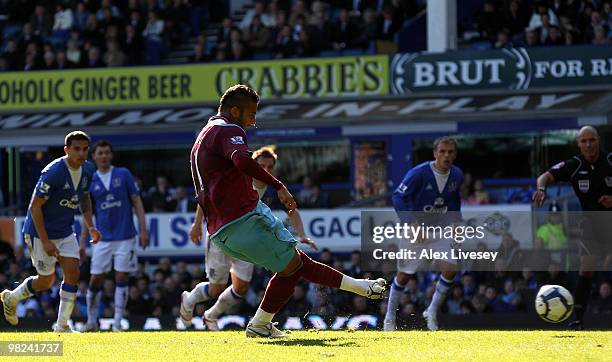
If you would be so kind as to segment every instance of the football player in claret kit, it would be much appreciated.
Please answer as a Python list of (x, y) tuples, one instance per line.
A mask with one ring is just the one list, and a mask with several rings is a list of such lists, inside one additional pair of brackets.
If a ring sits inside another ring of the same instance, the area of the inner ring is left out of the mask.
[(283, 184), (252, 159), (248, 149), (245, 128), (255, 125), (259, 96), (252, 88), (242, 85), (235, 85), (227, 90), (220, 100), (219, 113), (211, 118), (196, 139), (191, 154), (191, 170), (198, 203), (204, 214), (210, 239), (226, 254), (241, 260), (262, 266), (275, 273), (268, 284), (263, 300), (255, 315), (246, 328), (246, 337), (287, 337), (272, 324), (273, 316), (285, 305), (292, 295), (297, 281), (302, 277), (311, 282), (352, 292), (373, 299), (382, 299), (386, 286), (384, 279), (372, 280), (354, 279), (312, 259), (295, 247), (297, 240), (259, 199), (259, 195), (253, 188), (253, 178), (275, 188), (281, 202), (290, 212), (297, 207), (291, 194)]
[[(447, 224), (461, 221), (460, 211), (461, 207), (460, 189), (464, 179), (463, 172), (458, 167), (453, 165), (456, 155), (457, 142), (452, 138), (448, 137), (440, 137), (433, 142), (433, 153), (435, 160), (422, 163), (409, 170), (401, 183), (393, 194), (393, 204), (401, 219), (409, 219), (401, 221), (411, 223), (421, 223), (426, 215), (439, 215), (438, 222), (442, 221)], [(384, 321), (384, 330), (389, 331), (396, 330), (396, 315), (401, 295), (408, 281), (413, 277), (423, 260), (414, 260), (398, 260), (398, 272), (392, 283), (387, 310)], [(440, 306), (452, 284), (457, 270), (456, 260), (451, 259), (444, 261), (438, 260), (441, 265), (442, 272), (436, 285), (435, 291), (430, 304), (423, 314), (427, 322), (427, 328), (433, 331), (438, 330), (437, 313)], [(442, 239), (436, 240), (424, 240), (433, 251), (450, 252), (452, 247), (451, 240)]]
[[(195, 304), (209, 300), (217, 299), (214, 305), (205, 311), (203, 319), (208, 329), (212, 331), (218, 331), (217, 319), (228, 310), (242, 301), (247, 292), (253, 271), (253, 264), (224, 254), (222, 250), (210, 241), (207, 234), (204, 239), (206, 252), (205, 259), (205, 269), (209, 281), (200, 283), (190, 292), (184, 291), (181, 296), (180, 315), (183, 324), (190, 328)], [(271, 173), (276, 165), (277, 155), (271, 147), (262, 147), (254, 152), (252, 156), (265, 170)], [(310, 245), (314, 250), (318, 250), (315, 242), (306, 236), (299, 212), (296, 207), (289, 215), (290, 221), (296, 232), (298, 240), (302, 243)], [(195, 244), (199, 243), (202, 238), (202, 224), (203, 214), (202, 209), (198, 206), (194, 222), (190, 229), (190, 237)], [(267, 184), (253, 179), (253, 187), (258, 193), (260, 200), (266, 192)], [(231, 275), (231, 285), (227, 286), (227, 280)]]
[(10, 324), (17, 325), (16, 305), (20, 301), (30, 297), (35, 293), (50, 289), (55, 281), (55, 266), (58, 261), (64, 275), (59, 293), (60, 299), (57, 321), (53, 328), (57, 332), (74, 332), (68, 324), (75, 304), (79, 271), (79, 244), (73, 230), (75, 212), (80, 207), (83, 218), (84, 226), (88, 231), (94, 243), (101, 239), (102, 235), (92, 224), (92, 205), (89, 193), (89, 188), (95, 167), (86, 161), (90, 144), (90, 137), (82, 131), (74, 131), (65, 136), (64, 149), (66, 155), (51, 162), (42, 171), (32, 196), (23, 228), (24, 238), (29, 250), (33, 264), (38, 274), (27, 278), (13, 291), (5, 290), (0, 295), (3, 305), (4, 316)]
[[(121, 322), (128, 298), (128, 282), (129, 274), (136, 271), (137, 267), (136, 245), (140, 239), (140, 244), (143, 249), (148, 245), (148, 235), (145, 218), (145, 213), (137, 184), (131, 172), (125, 168), (112, 166), (113, 152), (111, 142), (102, 140), (95, 143), (92, 150), (93, 158), (98, 169), (94, 174), (90, 189), (90, 193), (93, 200), (96, 227), (105, 235), (101, 242), (92, 245), (91, 278), (86, 296), (87, 308), (87, 322), (83, 331), (93, 331), (98, 330), (97, 309), (105, 274), (111, 270), (111, 262), (115, 271), (114, 318), (113, 331), (121, 331)], [(84, 229), (81, 236), (81, 256), (84, 258), (87, 233)], [(137, 217), (140, 231), (138, 239), (133, 220), (133, 209)]]
[(612, 231), (610, 226), (612, 218), (612, 154), (600, 149), (600, 138), (596, 129), (590, 126), (584, 126), (579, 131), (576, 139), (580, 154), (568, 160), (558, 163), (537, 178), (537, 190), (533, 195), (533, 200), (536, 206), (542, 206), (545, 199), (547, 186), (557, 182), (570, 182), (584, 212), (580, 250), (580, 266), (579, 277), (574, 294), (574, 304), (575, 321), (570, 323), (570, 327), (577, 330), (582, 330), (584, 315), (588, 303), (593, 281), (594, 272), (602, 267), (602, 260), (609, 254)]

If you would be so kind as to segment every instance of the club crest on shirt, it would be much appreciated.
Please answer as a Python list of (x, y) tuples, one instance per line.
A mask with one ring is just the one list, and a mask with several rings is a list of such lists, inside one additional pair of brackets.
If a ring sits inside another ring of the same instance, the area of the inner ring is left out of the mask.
[(81, 184), (81, 188), (83, 189), (87, 189), (87, 186), (88, 180), (87, 176), (83, 176)]
[(457, 190), (457, 182), (450, 182), (448, 185), (448, 192), (453, 192)]
[(50, 189), (50, 185), (42, 181), (39, 187), (39, 191), (42, 193), (48, 193)]
[(612, 176), (607, 176), (609, 177), (605, 177), (605, 182), (607, 187), (612, 187)]
[(244, 140), (243, 140), (242, 136), (234, 136), (229, 138), (230, 143), (233, 144), (237, 145), (244, 144)]
[(578, 187), (580, 191), (584, 193), (588, 192), (590, 185), (590, 184), (589, 180), (578, 180)]
[(559, 169), (565, 165), (565, 162), (561, 161), (563, 162), (560, 162), (553, 166), (552, 169)]
[(117, 178), (114, 178), (112, 181), (112, 186), (115, 188), (117, 188), (121, 186), (121, 179)]

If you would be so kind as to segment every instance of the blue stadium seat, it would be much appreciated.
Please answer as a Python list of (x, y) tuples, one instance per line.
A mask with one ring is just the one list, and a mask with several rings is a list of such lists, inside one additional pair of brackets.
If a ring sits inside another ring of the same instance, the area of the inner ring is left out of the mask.
[(20, 35), (21, 33), (22, 26), (17, 24), (7, 24), (4, 28), (2, 34), (3, 39), (7, 40), (8, 39), (14, 38)]
[(342, 55), (342, 53), (338, 51), (332, 50), (325, 50), (320, 52), (320, 57), (337, 57)]
[(492, 44), (490, 42), (486, 41), (479, 41), (481, 42), (476, 42), (470, 45), (470, 49), (475, 50), (488, 50), (492, 48)]
[(266, 52), (262, 53), (255, 53), (253, 57), (253, 60), (269, 60), (273, 59), (273, 54), (271, 53)]
[(364, 55), (364, 51), (361, 49), (345, 49), (342, 53), (342, 55), (347, 56), (355, 56)]

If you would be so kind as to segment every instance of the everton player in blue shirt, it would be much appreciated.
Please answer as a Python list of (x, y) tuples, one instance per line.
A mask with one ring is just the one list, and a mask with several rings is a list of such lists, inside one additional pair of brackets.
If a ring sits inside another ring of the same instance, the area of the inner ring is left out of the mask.
[[(136, 251), (137, 233), (133, 220), (132, 207), (138, 218), (140, 234), (140, 243), (143, 249), (148, 245), (148, 234), (145, 219), (145, 213), (139, 191), (134, 178), (128, 169), (121, 167), (115, 167), (111, 164), (113, 157), (112, 145), (108, 141), (100, 140), (93, 146), (92, 155), (98, 169), (94, 174), (90, 188), (90, 192), (94, 205), (96, 225), (104, 235), (102, 242), (92, 245), (91, 278), (86, 297), (88, 314), (88, 319), (83, 331), (94, 331), (98, 329), (97, 315), (96, 311), (105, 274), (110, 271), (112, 261), (115, 271), (114, 318), (113, 331), (121, 331), (121, 322), (128, 297), (128, 282), (129, 274), (136, 271), (137, 263)], [(85, 243), (87, 234), (84, 229), (81, 238), (81, 255), (85, 254)]]
[[(402, 182), (395, 191), (393, 195), (393, 204), (403, 222), (421, 223), (424, 215), (436, 216), (432, 221), (449, 223), (461, 220), (459, 213), (461, 209), (460, 189), (464, 179), (463, 172), (452, 164), (456, 157), (456, 141), (449, 137), (440, 137), (433, 142), (433, 153), (435, 160), (422, 163), (409, 170)], [(398, 260), (398, 272), (392, 284), (384, 325), (384, 330), (394, 330), (396, 326), (396, 314), (401, 295), (408, 281), (418, 269), (421, 261), (417, 259), (408, 261)], [(441, 261), (443, 273), (437, 283), (434, 295), (430, 304), (423, 314), (427, 321), (428, 328), (433, 331), (438, 330), (437, 313), (439, 307), (451, 285), (458, 266), (451, 260)], [(440, 239), (432, 242), (427, 246), (442, 252), (450, 251), (451, 244), (449, 240)], [(448, 212), (453, 214), (444, 215)]]
[(50, 289), (55, 281), (55, 266), (58, 261), (63, 271), (63, 280), (59, 294), (60, 300), (57, 322), (54, 327), (55, 332), (74, 332), (67, 324), (75, 303), (79, 273), (79, 245), (73, 230), (74, 216), (79, 206), (83, 215), (84, 226), (89, 232), (95, 244), (103, 235), (92, 225), (92, 209), (89, 188), (92, 179), (94, 168), (92, 164), (86, 161), (90, 143), (88, 135), (80, 131), (74, 131), (65, 136), (64, 156), (53, 161), (44, 168), (33, 193), (23, 229), (24, 237), (38, 275), (26, 278), (18, 287), (11, 291), (5, 289), (0, 295), (6, 320), (13, 325), (17, 324), (16, 306), (18, 302), (30, 297), (35, 293)]

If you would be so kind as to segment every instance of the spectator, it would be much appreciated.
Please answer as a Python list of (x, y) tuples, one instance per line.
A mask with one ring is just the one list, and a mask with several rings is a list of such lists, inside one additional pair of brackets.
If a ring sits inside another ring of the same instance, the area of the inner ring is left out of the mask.
[(310, 312), (312, 308), (311, 304), (306, 298), (306, 288), (301, 282), (295, 285), (293, 294), (291, 298), (284, 309), (284, 314), (287, 316), (301, 316), (306, 314)]
[(459, 285), (455, 285), (452, 290), (449, 297), (446, 302), (446, 305), (448, 309), (448, 313), (457, 315), (459, 314), (463, 314), (462, 309), (462, 304), (464, 300), (463, 295), (463, 288)]
[(382, 14), (379, 18), (377, 33), (377, 39), (380, 40), (393, 41), (395, 34), (399, 28), (401, 24), (399, 24), (394, 16), (392, 7), (388, 6), (383, 10)]
[(511, 35), (521, 34), (527, 26), (529, 21), (529, 15), (524, 5), (521, 1), (517, 0), (512, 0), (506, 9), (504, 17), (504, 27), (509, 31)]
[(4, 55), (7, 61), (8, 67), (11, 70), (23, 69), (23, 59), (19, 53), (17, 41), (14, 39), (9, 39), (7, 42)]
[(29, 44), (33, 43), (38, 44), (43, 41), (39, 35), (35, 34), (34, 29), (32, 23), (28, 22), (23, 25), (22, 29), (22, 33), (19, 39), (18, 45), (19, 53), (23, 53)]
[(293, 27), (298, 22), (298, 18), (302, 18), (305, 24), (305, 19), (307, 19), (311, 16), (306, 6), (306, 4), (304, 0), (295, 0), (294, 5), (289, 18), (289, 25)]
[(332, 45), (333, 49), (337, 51), (341, 51), (347, 48), (351, 48), (356, 37), (358, 33), (358, 28), (351, 22), (348, 11), (345, 9), (341, 9), (338, 19), (335, 23), (332, 28)]
[(129, 295), (126, 307), (126, 309), (130, 316), (141, 315), (149, 315), (151, 312), (151, 306), (149, 302), (144, 298), (140, 289), (135, 286), (129, 287)]
[(255, 53), (260, 53), (268, 50), (269, 41), (270, 37), (270, 31), (267, 27), (263, 25), (260, 16), (254, 16), (251, 23), (249, 27), (245, 29), (244, 36), (244, 40), (253, 51)]
[(501, 297), (501, 301), (504, 305), (506, 311), (516, 311), (520, 309), (522, 303), (520, 294), (516, 292), (514, 284), (512, 280), (509, 279), (504, 282), (504, 293)]
[(525, 39), (522, 46), (529, 47), (539, 46), (540, 44), (537, 33), (533, 30), (526, 30), (525, 33)]
[(231, 32), (235, 27), (234, 28), (233, 20), (229, 17), (227, 17), (223, 19), (222, 27), (218, 29), (217, 36), (217, 41), (220, 43), (229, 41)]
[(92, 46), (91, 46), (88, 51), (87, 67), (92, 68), (96, 68), (103, 67), (103, 64), (100, 57), (100, 51), (98, 47)]
[(87, 20), (85, 28), (83, 32), (83, 39), (86, 41), (90, 41), (92, 44), (99, 45), (103, 44), (103, 40), (105, 36), (104, 30), (99, 26), (97, 18), (94, 14), (90, 14)]
[(111, 0), (102, 0), (101, 3), (100, 7), (96, 13), (95, 15), (96, 15), (98, 21), (102, 21), (105, 17), (105, 10), (108, 9), (110, 10), (111, 16), (115, 18), (120, 18), (121, 14), (118, 8), (112, 4)]
[(474, 191), (468, 199), (468, 202), (473, 205), (485, 205), (490, 203), (489, 195), (487, 191), (485, 191), (483, 182), (480, 178), (474, 181)]
[(255, 17), (259, 17), (261, 21), (261, 16), (264, 16), (264, 4), (262, 1), (256, 0), (253, 8), (248, 10), (239, 24), (239, 28), (244, 31), (250, 27)]
[(607, 30), (603, 27), (605, 26), (596, 26), (594, 29), (594, 37), (592, 41), (592, 44), (597, 45), (604, 45), (611, 44), (610, 38), (607, 35)]
[(568, 245), (567, 237), (562, 219), (562, 216), (558, 209), (556, 204), (552, 204), (548, 215), (547, 222), (541, 225), (537, 228), (535, 241), (533, 246), (537, 249), (554, 250), (563, 250), (567, 249)]
[(109, 67), (121, 66), (124, 65), (126, 56), (123, 52), (119, 47), (118, 43), (112, 40), (107, 42), (107, 50), (104, 55), (103, 62)]
[(331, 36), (332, 32), (330, 23), (327, 20), (327, 16), (324, 14), (316, 14), (312, 16), (316, 18), (315, 23), (309, 27), (309, 33), (312, 40), (312, 46), (315, 51), (319, 51), (326, 50), (331, 48)]
[(491, 41), (493, 41), (499, 29), (500, 25), (499, 16), (496, 11), (495, 6), (493, 2), (489, 0), (484, 2), (482, 10), (478, 17), (477, 24), (477, 28), (480, 34), (481, 38)]
[(60, 69), (59, 70), (72, 68), (72, 67), (71, 63), (67, 61), (66, 54), (64, 51), (58, 51), (56, 55), (56, 69)]
[(146, 58), (146, 64), (153, 65), (159, 65), (162, 51), (162, 34), (164, 30), (164, 21), (159, 18), (159, 14), (155, 11), (150, 11), (148, 16), (149, 20), (142, 34), (145, 40)]
[(54, 23), (52, 28), (54, 37), (58, 37), (63, 39), (67, 39), (70, 34), (70, 29), (72, 28), (74, 21), (73, 17), (73, 13), (71, 9), (66, 7), (62, 2), (56, 4), (56, 12), (54, 16)]
[(520, 249), (520, 245), (518, 241), (513, 238), (512, 234), (505, 232), (502, 237), (502, 242), (497, 250), (498, 254), (498, 260), (503, 262), (502, 269), (507, 271), (516, 270), (520, 266), (521, 262)]
[(68, 62), (72, 64), (72, 66), (76, 67), (80, 66), (83, 62), (84, 59), (83, 54), (81, 50), (78, 46), (78, 43), (74, 40), (72, 39), (68, 41), (68, 47), (66, 51), (66, 58)]
[(176, 188), (174, 196), (172, 197), (172, 201), (174, 209), (173, 211), (184, 213), (188, 212), (192, 212), (196, 211), (196, 203), (194, 199), (187, 196), (187, 192), (184, 186), (178, 186)]
[(361, 266), (361, 252), (358, 250), (356, 250), (351, 253), (350, 261), (350, 265), (348, 271), (348, 275), (349, 275), (355, 278), (363, 278), (364, 272)]
[(597, 297), (593, 300), (592, 305), (592, 309), (593, 313), (598, 314), (612, 314), (612, 295), (611, 284), (608, 282), (604, 282), (599, 286), (599, 291)]
[(73, 14), (73, 22), (74, 26), (80, 30), (84, 30), (86, 26), (87, 21), (90, 14), (84, 2), (79, 2), (77, 5), (76, 10)]
[(50, 36), (53, 25), (53, 21), (51, 17), (47, 12), (44, 5), (40, 4), (36, 6), (34, 12), (30, 18), (30, 22), (32, 26), (34, 34), (43, 38)]
[(545, 44), (547, 39), (548, 39), (552, 26), (549, 16), (546, 14), (542, 14), (541, 19), (541, 26), (540, 26), (535, 30), (538, 32), (539, 36), (539, 40), (541, 44)]
[(45, 70), (52, 70), (56, 69), (57, 65), (56, 67), (55, 54), (50, 50), (49, 50), (44, 53), (43, 58), (44, 63), (43, 68)]
[(269, 28), (274, 28), (278, 25), (277, 24), (276, 20), (279, 12), (279, 9), (276, 1), (270, 1), (267, 6), (266, 11), (263, 15), (262, 13), (261, 20), (263, 25)]
[[(5, 72), (10, 70), (9, 64), (7, 59), (4, 55), (0, 55), (0, 72)], [(4, 203), (3, 196), (1, 190), (0, 191), (0, 208), (4, 207)]]
[(548, 7), (546, 1), (540, 1), (535, 5), (535, 10), (531, 17), (528, 28), (534, 30), (542, 26), (543, 22), (542, 15), (547, 15), (550, 25), (558, 26), (559, 22), (557, 17), (553, 11)]
[(207, 62), (210, 60), (208, 55), (205, 50), (204, 46), (200, 44), (196, 44), (194, 47), (194, 54), (191, 60), (192, 63), (202, 63)]
[[(586, 26), (585, 33), (585, 40), (587, 43), (600, 44), (605, 44), (605, 40), (604, 40), (607, 36), (609, 29), (607, 22), (602, 18), (599, 11), (593, 11), (590, 15), (590, 23)], [(598, 33), (600, 34), (599, 39), (596, 40)]]
[(143, 43), (142, 32), (136, 31), (136, 27), (130, 24), (126, 26), (125, 31), (125, 38), (124, 43), (126, 51), (126, 59), (125, 63), (129, 65), (135, 65), (142, 64), (142, 55), (144, 47)]
[(497, 37), (495, 42), (494, 44), (494, 48), (498, 49), (505, 48), (510, 48), (511, 46), (510, 40), (508, 34), (505, 30), (502, 30), (497, 33)]
[(284, 25), (281, 30), (278, 34), (276, 39), (274, 48), (275, 52), (274, 56), (276, 59), (287, 58), (292, 57), (295, 53), (296, 44), (293, 40), (291, 29), (290, 25)]

